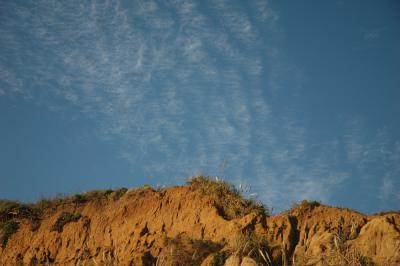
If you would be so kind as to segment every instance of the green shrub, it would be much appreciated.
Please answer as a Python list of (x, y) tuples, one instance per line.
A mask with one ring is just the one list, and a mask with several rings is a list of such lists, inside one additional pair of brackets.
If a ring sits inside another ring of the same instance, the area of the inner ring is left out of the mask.
[(300, 202), (296, 202), (292, 204), (291, 208), (292, 210), (294, 209), (308, 207), (312, 209), (314, 209), (316, 207), (321, 206), (321, 203), (318, 201), (313, 200), (311, 201), (307, 200), (303, 200)]
[(28, 219), (31, 221), (31, 225), (32, 232), (39, 228), (40, 224), (41, 210), (31, 205), (20, 203), (15, 201), (1, 200), (0, 203), (0, 226), (14, 219)]
[(219, 212), (225, 219), (230, 220), (236, 218), (242, 217), (246, 215), (251, 213), (255, 213), (261, 215), (268, 215), (268, 211), (262, 204), (249, 199), (245, 199), (241, 194), (234, 186), (229, 183), (225, 181), (215, 181), (208, 177), (201, 176), (197, 176), (188, 180), (188, 184), (194, 189), (197, 190), (213, 199)]
[(228, 256), (227, 252), (223, 251), (219, 251), (214, 254), (212, 259), (210, 263), (210, 266), (222, 266), (224, 265), (226, 260), (227, 260)]
[(2, 224), (2, 230), (3, 232), (0, 241), (3, 248), (6, 246), (8, 241), (14, 233), (16, 233), (19, 228), (19, 226), (17, 222), (13, 220), (9, 220)]
[(370, 257), (367, 257), (359, 254), (358, 256), (359, 256), (357, 260), (356, 260), (359, 264), (361, 266), (374, 266), (376, 265)]
[(80, 204), (85, 203), (88, 201), (88, 197), (86, 195), (82, 194), (75, 194), (72, 198), (72, 202), (76, 204)]
[(60, 233), (63, 231), (63, 228), (67, 223), (74, 222), (78, 221), (81, 217), (81, 215), (79, 214), (72, 214), (67, 212), (63, 212), (59, 217), (54, 225), (52, 226), (51, 231), (56, 231)]
[(3, 223), (13, 218), (15, 212), (20, 208), (22, 204), (14, 201), (5, 200), (1, 200), (0, 203), (0, 223)]
[(37, 216), (37, 210), (33, 208), (29, 205), (21, 203), (14, 201), (13, 201), (4, 200), (0, 201), (0, 220), (4, 222), (15, 217), (20, 218), (31, 218), (35, 216)]

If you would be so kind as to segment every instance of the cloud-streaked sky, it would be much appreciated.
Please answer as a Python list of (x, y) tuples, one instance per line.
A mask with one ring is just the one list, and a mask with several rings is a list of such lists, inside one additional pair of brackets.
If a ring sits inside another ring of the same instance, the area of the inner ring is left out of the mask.
[(234, 183), (249, 186), (258, 199), (278, 211), (289, 207), (293, 202), (304, 199), (320, 200), (324, 203), (353, 208), (366, 213), (400, 208), (400, 31), (400, 4), (396, 1), (327, 1), (301, 2), (253, 0), (247, 1), (210, 0), (206, 1), (150, 0), (122, 1), (12, 1), (2, 0), (0, 7), (0, 197), (30, 201), (45, 197), (100, 188), (132, 187), (146, 183), (169, 186), (183, 183), (188, 176), (202, 174), (222, 177)]

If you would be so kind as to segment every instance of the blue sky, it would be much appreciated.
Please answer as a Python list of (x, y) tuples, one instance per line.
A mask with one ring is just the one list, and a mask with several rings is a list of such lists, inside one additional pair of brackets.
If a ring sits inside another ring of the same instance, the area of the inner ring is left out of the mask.
[(2, 0), (0, 7), (0, 198), (31, 201), (61, 193), (66, 194), (101, 188), (133, 187), (146, 183), (163, 186), (182, 184), (188, 176), (203, 174), (222, 177), (234, 183), (248, 186), (255, 197), (277, 211), (290, 207), (292, 203), (304, 199), (320, 200), (324, 203), (352, 208), (368, 213), (399, 208), (400, 204), (400, 48), (400, 4), (396, 1), (225, 1), (221, 0), (195, 1), (10, 1)]

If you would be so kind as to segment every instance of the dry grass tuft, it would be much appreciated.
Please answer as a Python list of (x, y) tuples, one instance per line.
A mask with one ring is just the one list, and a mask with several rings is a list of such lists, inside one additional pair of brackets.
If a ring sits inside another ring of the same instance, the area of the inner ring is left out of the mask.
[(358, 251), (356, 249), (352, 248), (346, 244), (347, 239), (343, 233), (340, 232), (335, 234), (334, 239), (334, 245), (333, 249), (319, 255), (315, 256), (311, 256), (296, 258), (295, 265), (318, 265), (335, 266), (339, 265), (348, 266), (374, 266), (376, 265), (371, 258), (364, 256)]
[(269, 255), (268, 244), (267, 240), (263, 237), (258, 235), (253, 232), (245, 232), (243, 233), (238, 233), (235, 238), (234, 244), (231, 248), (232, 254), (241, 258), (246, 257), (250, 257), (257, 261), (261, 265), (272, 265), (271, 257)]
[(164, 237), (164, 245), (165, 247), (159, 256), (158, 255), (156, 266), (167, 266), (190, 265), (200, 265), (201, 263), (208, 255), (221, 249), (221, 246), (211, 241), (199, 240), (195, 240), (190, 238), (184, 234), (181, 234), (174, 238)]

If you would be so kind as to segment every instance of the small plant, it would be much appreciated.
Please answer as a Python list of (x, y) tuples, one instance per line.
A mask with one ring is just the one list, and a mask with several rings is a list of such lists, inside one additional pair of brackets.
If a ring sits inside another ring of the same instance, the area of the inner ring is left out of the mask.
[(268, 215), (268, 211), (262, 204), (249, 199), (245, 199), (241, 194), (234, 186), (227, 182), (222, 180), (212, 180), (210, 177), (198, 176), (193, 178), (189, 179), (188, 183), (193, 189), (197, 190), (213, 199), (219, 212), (225, 219), (229, 220), (242, 217), (246, 215), (251, 213), (255, 213), (259, 215)]
[(210, 266), (223, 266), (228, 257), (228, 253), (225, 251), (219, 251), (214, 254), (212, 259), (210, 263)]
[(318, 201), (313, 200), (311, 201), (303, 200), (302, 203), (303, 204), (307, 205), (312, 207), (312, 208), (320, 206), (322, 204)]
[(153, 191), (154, 190), (152, 186), (149, 184), (145, 184), (140, 188), (145, 190), (148, 189)]
[(2, 226), (3, 233), (0, 240), (1, 242), (2, 247), (5, 248), (7, 244), (8, 241), (14, 233), (16, 233), (19, 228), (19, 226), (17, 222), (13, 220), (7, 220)]
[(299, 208), (309, 207), (309, 208), (313, 209), (319, 206), (321, 206), (321, 203), (319, 201), (311, 200), (313, 201), (303, 200), (300, 202), (296, 202), (292, 204), (291, 209), (293, 210)]
[(114, 191), (110, 189), (105, 189), (107, 190), (95, 190), (89, 191), (83, 194), (84, 200), (85, 201), (81, 203), (87, 202), (91, 202), (98, 201), (105, 199), (108, 199), (114, 192)]
[(81, 215), (79, 214), (72, 214), (67, 212), (63, 212), (59, 217), (54, 225), (52, 226), (51, 231), (56, 231), (60, 233), (63, 231), (63, 226), (71, 222), (75, 222), (79, 220), (81, 217)]

